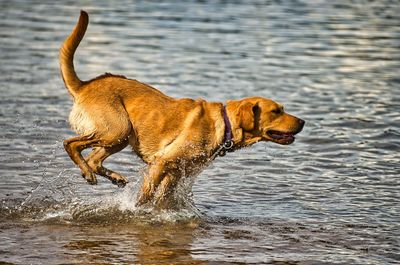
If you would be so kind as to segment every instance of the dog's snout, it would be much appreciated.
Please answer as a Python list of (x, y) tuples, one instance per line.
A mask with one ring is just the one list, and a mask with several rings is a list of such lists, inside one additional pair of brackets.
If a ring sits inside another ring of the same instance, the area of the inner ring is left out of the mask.
[(298, 131), (298, 132), (302, 131), (303, 128), (305, 124), (305, 121), (301, 119), (298, 119), (299, 124)]

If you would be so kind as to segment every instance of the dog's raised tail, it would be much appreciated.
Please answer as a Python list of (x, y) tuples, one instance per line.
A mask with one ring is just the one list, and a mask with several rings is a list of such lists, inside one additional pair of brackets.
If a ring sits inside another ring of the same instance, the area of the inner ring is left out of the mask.
[(60, 65), (62, 77), (67, 88), (70, 94), (74, 97), (77, 93), (83, 82), (80, 80), (75, 71), (73, 61), (74, 54), (86, 31), (88, 25), (89, 19), (87, 12), (81, 10), (80, 16), (78, 21), (74, 29), (70, 35), (66, 39), (61, 46), (59, 55)]

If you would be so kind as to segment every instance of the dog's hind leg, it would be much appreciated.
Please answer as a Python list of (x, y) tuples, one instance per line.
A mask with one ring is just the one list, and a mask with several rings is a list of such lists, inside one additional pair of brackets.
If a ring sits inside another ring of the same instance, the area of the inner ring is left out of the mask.
[(97, 184), (97, 180), (95, 175), (82, 156), (81, 153), (84, 149), (91, 147), (99, 143), (99, 139), (95, 138), (95, 134), (89, 134), (91, 135), (80, 136), (68, 139), (64, 141), (64, 147), (70, 157), (76, 165), (78, 165), (82, 172), (82, 176), (86, 179), (88, 183), (93, 184)]
[(127, 140), (112, 146), (103, 147), (105, 146), (96, 147), (94, 151), (86, 158), (87, 163), (94, 173), (105, 177), (112, 181), (112, 183), (117, 185), (121, 187), (125, 186), (128, 181), (125, 177), (118, 173), (103, 167), (102, 163), (105, 159), (111, 155), (120, 151), (126, 147), (128, 143)]
[[(95, 174), (99, 174), (108, 178), (115, 183), (122, 186), (126, 183), (126, 179), (119, 174), (103, 167), (102, 162), (109, 156), (121, 150), (127, 145), (132, 129), (132, 125), (124, 107), (120, 103), (118, 98), (109, 98), (105, 99), (100, 97), (96, 99), (96, 104), (86, 99), (82, 100), (74, 105), (70, 115), (70, 122), (73, 128), (78, 132), (86, 132), (87, 136), (73, 138), (65, 141), (64, 146), (71, 158), (80, 168), (86, 180), (91, 184), (96, 184), (97, 182)], [(85, 161), (80, 153), (85, 149), (90, 147), (95, 148)], [(104, 104), (99, 105), (99, 101)]]

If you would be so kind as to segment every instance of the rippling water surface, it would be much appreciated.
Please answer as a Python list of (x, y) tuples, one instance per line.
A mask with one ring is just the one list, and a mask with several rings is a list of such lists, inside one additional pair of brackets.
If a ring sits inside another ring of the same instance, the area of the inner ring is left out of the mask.
[[(1, 1), (0, 38), (0, 140), (0, 263), (13, 264), (339, 264), (400, 264), (400, 180), (400, 4), (396, 1), (167, 1), (72, 1)], [(271, 98), (284, 104), (287, 111), (306, 120), (306, 127), (294, 144), (287, 146), (262, 143), (218, 159), (196, 179), (193, 189), (193, 201), (178, 211), (136, 210), (132, 204), (144, 164), (127, 149), (108, 159), (106, 164), (129, 177), (130, 184), (121, 190), (102, 178), (97, 186), (88, 186), (62, 148), (62, 140), (73, 135), (66, 120), (72, 103), (60, 77), (57, 58), (58, 48), (75, 24), (81, 8), (87, 10), (92, 17), (88, 32), (77, 53), (76, 67), (81, 79), (88, 79), (107, 71), (128, 76), (153, 85), (173, 97), (204, 98), (213, 102), (256, 95)]]

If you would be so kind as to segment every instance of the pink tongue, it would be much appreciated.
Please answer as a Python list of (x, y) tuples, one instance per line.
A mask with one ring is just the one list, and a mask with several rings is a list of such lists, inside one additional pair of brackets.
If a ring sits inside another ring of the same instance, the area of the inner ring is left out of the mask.
[(293, 137), (293, 135), (289, 133), (285, 133), (281, 135), (280, 138), (289, 138)]
[(274, 133), (274, 137), (280, 139), (284, 138), (293, 137), (293, 134), (289, 133)]
[(286, 136), (286, 134), (275, 134), (275, 137), (279, 139), (285, 138)]

